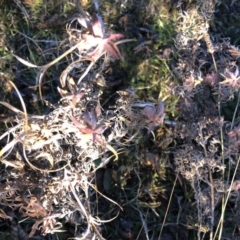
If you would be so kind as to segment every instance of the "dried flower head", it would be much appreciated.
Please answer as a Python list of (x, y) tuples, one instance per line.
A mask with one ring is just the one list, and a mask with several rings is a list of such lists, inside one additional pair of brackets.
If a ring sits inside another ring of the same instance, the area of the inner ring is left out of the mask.
[(231, 86), (234, 87), (237, 85), (239, 79), (240, 79), (239, 73), (239, 69), (236, 65), (236, 68), (234, 72), (232, 72), (228, 70), (226, 70), (224, 75), (223, 76), (227, 79), (220, 83), (222, 84), (226, 84)]

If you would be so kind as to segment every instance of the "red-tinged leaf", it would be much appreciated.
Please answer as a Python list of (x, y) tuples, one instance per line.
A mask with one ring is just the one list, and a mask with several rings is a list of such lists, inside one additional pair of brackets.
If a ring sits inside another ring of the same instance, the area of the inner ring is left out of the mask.
[(80, 129), (86, 128), (86, 126), (80, 122), (74, 117), (72, 115), (71, 119), (75, 126), (76, 126)]
[(93, 20), (92, 29), (94, 36), (100, 37), (103, 38), (104, 34), (104, 26), (101, 16), (98, 14), (94, 14), (92, 18)]
[(95, 109), (93, 109), (89, 112), (90, 111), (85, 111), (84, 114), (84, 119), (87, 125), (91, 127), (90, 128), (94, 130), (96, 128), (97, 122), (97, 118)]
[(71, 117), (71, 119), (74, 124), (83, 134), (93, 134), (94, 132), (95, 131), (90, 128), (88, 128), (83, 124), (76, 119), (77, 118)]
[(105, 145), (103, 140), (100, 136), (96, 135), (95, 136), (95, 141), (99, 143), (100, 145), (104, 146)]
[(93, 130), (90, 128), (86, 128), (88, 127), (84, 128), (79, 128), (80, 131), (84, 134), (94, 134), (94, 130)]
[(142, 114), (146, 116), (150, 121), (154, 121), (155, 119), (155, 117), (156, 111), (154, 107), (146, 106), (148, 107), (146, 107), (142, 110)]
[(108, 125), (104, 123), (102, 124), (101, 124), (98, 126), (97, 127), (94, 131), (96, 134), (102, 134), (108, 127)]
[(73, 97), (71, 104), (71, 107), (74, 108), (75, 108), (76, 104), (82, 99), (85, 94), (84, 92), (81, 92), (77, 94)]
[(119, 33), (115, 34), (111, 34), (108, 38), (107, 37), (108, 41), (115, 41), (119, 39), (124, 38), (124, 35), (122, 34), (117, 34)]
[(122, 59), (122, 57), (119, 50), (115, 44), (109, 41), (104, 44), (104, 49), (109, 55), (115, 59)]
[(96, 115), (98, 118), (101, 114), (101, 107), (99, 102), (98, 101), (96, 108), (95, 107)]

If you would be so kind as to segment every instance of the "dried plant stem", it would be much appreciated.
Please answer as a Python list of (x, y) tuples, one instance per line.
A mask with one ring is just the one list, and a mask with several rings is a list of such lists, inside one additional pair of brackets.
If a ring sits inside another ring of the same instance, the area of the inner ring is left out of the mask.
[(217, 66), (214, 55), (214, 48), (213, 44), (209, 35), (209, 33), (205, 32), (207, 33), (204, 33), (203, 37), (206, 43), (208, 51), (211, 55), (213, 60), (214, 67), (216, 72), (218, 71), (217, 68)]
[(11, 128), (3, 134), (0, 136), (0, 140), (7, 136), (9, 134), (13, 132), (19, 128), (22, 124), (23, 123), (19, 123), (19, 124)]
[[(213, 236), (214, 220), (214, 198), (215, 200), (214, 194), (214, 190), (213, 183), (212, 174), (210, 166), (208, 166), (209, 176), (210, 183), (211, 199), (211, 219), (210, 234), (209, 239), (212, 240)], [(200, 126), (199, 129), (201, 141), (201, 143), (200, 143), (204, 150), (204, 153), (206, 159), (207, 157), (207, 151), (204, 139), (202, 130), (202, 126)]]
[(20, 3), (22, 2), (18, 0), (14, 0), (15, 4), (19, 7), (22, 12), (24, 16), (24, 18), (28, 26), (29, 26), (29, 21), (30, 17), (27, 11), (24, 7), (22, 3)]
[(0, 105), (1, 104), (13, 111), (18, 114), (20, 114), (24, 115), (24, 112), (20, 111), (22, 110), (19, 110), (10, 104), (9, 103), (0, 101)]
[(137, 39), (125, 39), (118, 41), (114, 44), (117, 45), (129, 42), (137, 41)]
[[(79, 42), (72, 47), (57, 58), (51, 62), (47, 64), (42, 66), (38, 66), (30, 63), (23, 59), (13, 54), (13, 56), (17, 58), (17, 60), (26, 65), (30, 67), (37, 68), (41, 71), (39, 73), (38, 75), (36, 84), (39, 85), (39, 92), (40, 98), (43, 102), (41, 87), (42, 81), (43, 74), (44, 75), (48, 68), (49, 68), (62, 59), (79, 47), (82, 43), (83, 44), (81, 40)], [(87, 60), (89, 60), (89, 58), (83, 58), (82, 61)]]
[[(240, 160), (240, 156), (239, 155), (232, 178), (230, 186), (228, 190), (228, 191), (223, 207), (221, 216), (219, 222), (217, 226), (213, 240), (215, 240), (218, 232), (219, 231), (219, 235), (218, 238), (219, 240), (223, 239), (221, 238), (222, 232), (222, 227), (223, 229), (222, 225), (223, 223), (225, 210), (231, 193), (231, 188), (232, 190), (234, 182), (236, 175), (237, 171), (239, 167)], [(220, 227), (221, 224), (221, 227), (220, 232), (219, 229)]]
[(158, 238), (159, 239), (161, 239), (162, 232), (165, 224), (168, 213), (172, 198), (173, 194), (176, 184), (179, 174), (179, 171), (176, 175), (176, 176), (172, 189), (169, 200), (166, 211), (163, 222), (161, 228)]
[[(118, 206), (121, 210), (122, 212), (123, 210), (123, 209), (118, 203), (113, 200), (109, 198), (99, 191), (98, 190), (94, 185), (88, 182), (88, 185), (92, 187), (97, 193), (109, 201)], [(118, 215), (117, 216), (111, 219), (106, 221), (107, 220), (103, 221), (101, 219), (101, 222), (106, 223), (106, 222), (110, 222), (115, 219), (116, 219), (116, 218)]]
[[(223, 225), (224, 211), (224, 204), (226, 200), (224, 193), (223, 195), (221, 209), (221, 219), (219, 220), (217, 230), (216, 228), (215, 233), (213, 239), (214, 240), (216, 237), (216, 235), (218, 231), (219, 226), (220, 228), (219, 236), (223, 235), (222, 234)], [(223, 130), (221, 126), (220, 128), (220, 133), (221, 149), (221, 155), (222, 163), (224, 166), (225, 162), (224, 158), (225, 154), (224, 149)], [(218, 108), (219, 118), (221, 118), (221, 103), (219, 99), (218, 100)], [(222, 172), (222, 180), (224, 183), (225, 179), (225, 170), (223, 167)]]
[(25, 121), (25, 130), (26, 132), (29, 128), (28, 123), (28, 117), (26, 107), (23, 99), (15, 84), (10, 80), (9, 79), (9, 83), (13, 86), (17, 93), (19, 98), (22, 105), (23, 111), (24, 111)]
[(213, 183), (212, 174), (210, 166), (208, 166), (209, 176), (210, 182), (211, 198), (211, 216), (212, 214), (211, 219), (210, 234), (209, 239), (211, 240), (213, 239), (213, 235), (214, 221), (215, 223), (214, 218), (214, 198), (215, 200), (214, 193), (214, 188)]
[(148, 231), (149, 233), (146, 222), (143, 217), (141, 212), (138, 206), (137, 205), (137, 209), (139, 213), (141, 220), (143, 228), (145, 232), (145, 234), (146, 240), (149, 240), (150, 239), (148, 235)]
[(41, 169), (35, 166), (29, 161), (27, 156), (26, 155), (26, 150), (23, 142), (23, 155), (25, 160), (32, 169), (37, 170), (43, 172), (49, 173), (52, 172), (57, 172), (62, 170), (69, 164), (67, 164), (64, 166), (60, 168), (53, 170), (49, 170)]
[(87, 230), (83, 239), (87, 239), (87, 235), (89, 234), (89, 230), (91, 226), (93, 227), (98, 236), (101, 240), (104, 240), (98, 230), (95, 225), (99, 225), (99, 223), (97, 223), (93, 217), (89, 214), (87, 212), (76, 193), (75, 189), (73, 185), (73, 183), (71, 183), (70, 186), (71, 191), (75, 198), (81, 211), (85, 216), (87, 220), (88, 226), (88, 232)]
[(1, 149), (0, 153), (0, 157), (2, 157), (5, 152), (6, 152), (11, 148), (13, 148), (16, 143), (19, 142), (17, 139), (15, 139), (13, 140), (4, 147)]
[(76, 49), (82, 44), (83, 44), (81, 40), (73, 46), (57, 58), (55, 59), (51, 62), (47, 64), (42, 66), (38, 66), (30, 63), (25, 60), (14, 54), (12, 55), (15, 57), (22, 63), (30, 67), (37, 68), (41, 70), (42, 69), (47, 69), (52, 66), (59, 61), (65, 57)]
[(213, 61), (214, 67), (216, 72), (218, 72), (218, 70), (217, 65), (215, 60), (214, 53), (211, 53)]
[(90, 217), (83, 205), (79, 199), (79, 198), (76, 193), (75, 189), (73, 185), (73, 183), (71, 183), (70, 186), (71, 191), (75, 198), (81, 211), (85, 216), (88, 221), (86, 222), (90, 223)]
[(240, 101), (240, 90), (238, 93), (238, 98), (236, 106), (234, 112), (231, 124), (231, 131), (233, 128), (234, 122), (235, 120), (239, 105)]
[(114, 160), (116, 160), (114, 161), (118, 160), (118, 153), (117, 152), (111, 145), (107, 144), (106, 147), (106, 148), (114, 154), (115, 158)]
[[(239, 157), (236, 165), (235, 168), (234, 174), (232, 178), (230, 187), (227, 195), (223, 195), (222, 203), (222, 207), (221, 216), (217, 226), (213, 240), (217, 238), (216, 237), (219, 230), (219, 232), (218, 239), (220, 240), (222, 236), (223, 228), (223, 221), (224, 219), (226, 206), (229, 198), (233, 183), (235, 178), (236, 172), (238, 168), (240, 157)], [(236, 116), (237, 111), (239, 106), (240, 98), (240, 90), (238, 93), (238, 99), (233, 116), (231, 125), (231, 129), (232, 131), (233, 127)], [(220, 131), (221, 137), (221, 141), (222, 155), (221, 153), (222, 158), (222, 162), (224, 165), (224, 151), (223, 136), (223, 132), (221, 127)], [(227, 184), (229, 183), (230, 179), (230, 173), (231, 163), (229, 160), (229, 164), (228, 168), (229, 168), (227, 179)], [(222, 173), (222, 177), (223, 183), (225, 180), (225, 171), (223, 168)], [(220, 107), (220, 101), (218, 101), (219, 116), (221, 116)]]
[(79, 79), (77, 83), (79, 86), (80, 83), (88, 73), (93, 66), (95, 62), (93, 61), (92, 60), (90, 64), (84, 72)]

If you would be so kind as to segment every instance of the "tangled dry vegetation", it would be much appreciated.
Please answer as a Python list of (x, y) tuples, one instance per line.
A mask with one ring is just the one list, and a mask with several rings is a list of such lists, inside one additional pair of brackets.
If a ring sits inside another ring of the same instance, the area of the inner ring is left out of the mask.
[[(86, 225), (74, 235), (82, 235), (81, 239), (101, 237), (101, 231), (98, 226), (106, 221), (99, 218), (95, 201), (97, 192), (115, 205), (118, 209), (114, 218), (118, 217), (121, 206), (98, 191), (96, 186), (95, 177), (97, 170), (104, 167), (111, 159), (118, 160), (118, 154), (126, 152), (128, 147), (140, 138), (143, 129), (147, 128), (149, 133), (164, 122), (164, 104), (160, 100), (156, 107), (154, 103), (138, 101), (136, 95), (132, 90), (118, 91), (114, 97), (112, 105), (104, 109), (104, 104), (100, 102), (103, 91), (100, 87), (99, 81), (95, 82), (91, 79), (96, 75), (100, 77), (106, 65), (110, 59), (106, 57), (103, 62), (97, 62), (103, 54), (107, 53), (114, 59), (122, 59), (117, 44), (131, 41), (126, 39), (116, 43), (112, 41), (125, 37), (121, 34), (111, 34), (107, 37), (104, 32), (104, 26), (100, 14), (95, 14), (90, 17), (84, 12), (81, 16), (73, 20), (68, 29), (69, 41), (73, 46), (61, 56), (57, 60), (77, 49), (75, 60), (69, 64), (60, 77), (61, 88), (57, 88), (61, 98), (55, 105), (45, 100), (46, 105), (51, 109), (48, 114), (40, 115), (28, 114), (23, 100), (20, 93), (14, 84), (10, 81), (21, 101), (24, 111), (20, 111), (5, 101), (0, 103), (16, 113), (14, 124), (2, 135), (1, 139), (8, 138), (8, 143), (1, 149), (1, 163), (6, 166), (2, 176), (6, 181), (1, 187), (1, 199), (4, 206), (10, 209), (17, 209), (22, 216), (37, 219), (27, 237), (22, 229), (20, 239), (32, 238), (41, 225), (41, 235), (57, 232), (62, 226), (60, 220), (65, 219), (81, 225)], [(40, 67), (32, 64), (16, 56), (19, 61), (30, 67), (38, 68), (40, 72), (37, 82), (41, 84), (43, 75), (49, 67), (56, 63), (56, 60), (44, 66)], [(1, 218), (16, 220), (14, 215), (6, 213), (2, 209)], [(11, 235), (17, 234), (20, 229), (18, 225)], [(78, 25), (74, 29), (73, 24)], [(42, 95), (40, 86), (40, 97)], [(12, 168), (10, 173), (8, 167)], [(105, 105), (110, 105), (107, 101)]]
[[(114, 5), (94, 1), (92, 5), (76, 4), (79, 13), (66, 20), (67, 43), (62, 47), (63, 51), (56, 59), (40, 66), (30, 62), (21, 52), (21, 57), (16, 50), (12, 54), (18, 62), (36, 71), (36, 83), (24, 83), (33, 88), (31, 95), (35, 97), (34, 101), (44, 105), (42, 113), (29, 112), (29, 103), (18, 84), (8, 79), (1, 68), (1, 85), (9, 88), (21, 104), (19, 108), (5, 100), (0, 102), (10, 113), (2, 120), (5, 124), (0, 136), (1, 144), (0, 217), (3, 221), (0, 230), (7, 237), (14, 239), (97, 239), (239, 239), (239, 183), (240, 179), (239, 158), (240, 125), (239, 120), (239, 61), (240, 51), (231, 38), (226, 38), (218, 12), (231, 12), (228, 23), (240, 13), (240, 4), (235, 1), (179, 1), (162, 5), (154, 1), (116, 1), (121, 10), (122, 16), (118, 22), (126, 32), (117, 33), (104, 23), (101, 15), (104, 7), (104, 20), (111, 20)], [(63, 59), (63, 67), (58, 75), (57, 86), (52, 83), (46, 86), (47, 73), (53, 65), (59, 68), (58, 64)], [(128, 77), (146, 81), (144, 87), (126, 86), (120, 71), (128, 71)], [(14, 0), (16, 4), (27, 19), (27, 13), (24, 3)], [(56, 102), (52, 96), (56, 88), (60, 97)], [(48, 23), (37, 25), (43, 29)], [(45, 55), (44, 60), (52, 59)], [(3, 231), (6, 224), (9, 230)], [(139, 20), (139, 14), (144, 20)]]

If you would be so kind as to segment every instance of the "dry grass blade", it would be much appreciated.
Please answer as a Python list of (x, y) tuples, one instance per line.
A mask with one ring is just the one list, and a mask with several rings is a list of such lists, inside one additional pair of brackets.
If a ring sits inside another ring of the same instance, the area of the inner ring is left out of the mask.
[[(28, 62), (28, 61), (25, 60), (16, 55), (13, 54), (13, 56), (17, 58), (20, 62), (27, 66), (34, 68), (38, 68), (40, 72), (38, 74), (36, 85), (39, 85), (39, 92), (40, 98), (43, 102), (41, 87), (42, 83), (42, 78), (45, 73), (47, 70), (49, 68), (54, 65), (54, 64), (58, 62), (69, 54), (73, 52), (76, 49), (83, 43), (80, 41), (60, 56), (51, 62), (47, 64), (42, 66), (38, 66)], [(80, 60), (82, 61), (89, 60), (88, 56), (87, 58), (84, 58)], [(90, 61), (92, 61), (91, 58)]]
[[(25, 65), (33, 68), (37, 68), (41, 70), (46, 70), (52, 66), (56, 63), (58, 62), (69, 54), (71, 53), (81, 45), (83, 43), (80, 41), (77, 43), (61, 55), (49, 63), (41, 66), (33, 65), (35, 64), (30, 63), (27, 61), (14, 54), (12, 55), (15, 57), (21, 62)], [(85, 60), (87, 59), (88, 61), (88, 58), (85, 58)]]
[(18, 114), (20, 113), (20, 114), (24, 115), (24, 112), (21, 111), (10, 104), (9, 103), (0, 101), (0, 105), (1, 104), (8, 108), (14, 112)]
[(107, 144), (106, 147), (107, 149), (113, 153), (115, 157), (114, 161), (118, 160), (118, 153), (117, 152), (111, 145)]
[(37, 170), (41, 172), (48, 173), (61, 171), (61, 170), (65, 169), (68, 164), (67, 164), (60, 168), (53, 170), (51, 170), (41, 169), (33, 165), (29, 160), (26, 154), (26, 150), (24, 144), (23, 145), (23, 155), (25, 159), (25, 160), (32, 169)]
[(33, 68), (38, 68), (40, 67), (36, 65), (29, 62), (14, 54), (13, 55), (18, 61), (27, 66)]
[(149, 232), (146, 221), (144, 220), (143, 215), (138, 206), (138, 210), (142, 224), (145, 234), (146, 240), (150, 240), (148, 232)]
[(11, 81), (9, 81), (12, 86), (13, 86), (17, 93), (19, 98), (22, 105), (23, 111), (24, 111), (25, 121), (25, 130), (26, 132), (29, 128), (28, 121), (28, 117), (26, 107), (23, 99), (15, 84)]
[(19, 7), (22, 12), (24, 16), (24, 18), (29, 26), (29, 21), (30, 17), (27, 11), (19, 0), (14, 0), (15, 4)]
[[(80, 59), (77, 60), (73, 62), (69, 65), (67, 67), (61, 74), (60, 79), (60, 83), (62, 88), (65, 88), (67, 79), (69, 74), (72, 70), (81, 66), (81, 64), (82, 60)], [(91, 61), (90, 58), (89, 61)]]
[(161, 239), (162, 231), (163, 233), (163, 228), (164, 228), (167, 217), (171, 202), (174, 191), (176, 184), (179, 174), (178, 172), (176, 175), (176, 176), (173, 187), (171, 193), (168, 204), (164, 218), (161, 228), (159, 235), (159, 237), (157, 238)]
[(2, 157), (4, 153), (5, 153), (12, 148), (13, 148), (16, 143), (20, 142), (20, 140), (19, 139), (15, 139), (13, 140), (2, 148), (0, 152), (0, 157)]
[(22, 123), (18, 124), (15, 126), (9, 129), (7, 130), (9, 131), (7, 131), (0, 136), (0, 140), (4, 138), (11, 133), (12, 133), (21, 127), (22, 124), (20, 124)]
[[(123, 208), (116, 202), (109, 198), (99, 191), (98, 191), (94, 185), (90, 183), (88, 183), (90, 187), (91, 186), (94, 190), (95, 188), (95, 191), (109, 201), (118, 206), (121, 210), (122, 212), (123, 210)], [(102, 223), (105, 223), (110, 222), (118, 217), (119, 213), (113, 218), (108, 220), (98, 220)]]
[(231, 192), (230, 190), (233, 189), (235, 177), (236, 177), (237, 170), (239, 166), (240, 162), (240, 157), (238, 157), (237, 164), (236, 164), (232, 179), (230, 185), (229, 190), (225, 199), (225, 203), (224, 203), (221, 215), (215, 231), (215, 233), (213, 237), (213, 240), (215, 240), (217, 237), (218, 232), (220, 233), (218, 238), (219, 240), (221, 239), (222, 229), (219, 228), (223, 227), (221, 225), (224, 219), (223, 220), (225, 213), (226, 207), (228, 203), (228, 202)]
[(97, 62), (97, 58), (94, 62), (92, 59), (90, 60), (91, 62), (87, 68), (84, 72), (79, 79), (77, 83), (79, 86), (80, 82), (84, 79), (84, 76), (85, 78), (95, 63), (96, 60)]

